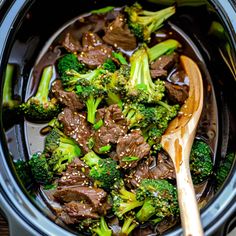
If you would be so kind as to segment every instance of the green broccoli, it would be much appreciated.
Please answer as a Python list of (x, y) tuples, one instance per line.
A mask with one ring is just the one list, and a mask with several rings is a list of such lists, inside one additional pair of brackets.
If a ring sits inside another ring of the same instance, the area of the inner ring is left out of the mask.
[(53, 178), (53, 174), (50, 170), (48, 163), (48, 161), (45, 155), (45, 154), (40, 153), (38, 152), (39, 153), (34, 153), (29, 161), (29, 165), (31, 169), (31, 172), (33, 176), (35, 181), (40, 184), (47, 184), (51, 182)]
[(195, 140), (193, 144), (190, 156), (190, 169), (192, 177), (193, 182), (194, 184), (198, 184), (206, 180), (212, 173), (213, 168), (213, 164), (211, 156), (211, 150), (209, 146), (204, 142), (200, 140)]
[(141, 46), (138, 50), (134, 52), (130, 59), (131, 66), (130, 77), (128, 82), (126, 86), (128, 96), (129, 96), (132, 101), (132, 99), (138, 102), (147, 103), (156, 103), (162, 99), (164, 95), (165, 87), (164, 81), (158, 80), (154, 83), (152, 80), (150, 73), (148, 57), (147, 50), (145, 46)]
[(112, 56), (116, 59), (120, 61), (119, 62), (122, 64), (120, 65), (128, 65), (128, 63), (124, 56), (123, 56), (121, 52), (117, 53), (116, 52), (112, 52)]
[(157, 44), (151, 48), (148, 48), (147, 50), (149, 58), (149, 61), (152, 62), (159, 58), (161, 56), (165, 54), (170, 54), (174, 52), (179, 46), (180, 48), (180, 43), (177, 41), (173, 39), (169, 39), (164, 41), (163, 41)]
[(130, 215), (124, 217), (124, 220), (122, 228), (121, 227), (121, 232), (120, 232), (122, 236), (126, 236), (130, 235), (130, 233), (140, 224), (135, 220), (135, 216), (132, 215), (132, 214), (128, 214)]
[(112, 236), (112, 230), (110, 229), (109, 228), (104, 218), (105, 217), (101, 217), (100, 223), (99, 227), (93, 228), (92, 231), (96, 233), (99, 236)]
[(80, 157), (81, 155), (81, 150), (74, 140), (68, 137), (58, 129), (57, 128), (53, 128), (51, 132), (46, 136), (44, 152), (49, 153), (50, 157), (48, 160), (48, 164), (51, 170), (55, 173), (60, 173), (64, 170), (66, 169), (67, 165), (71, 163), (75, 157)]
[(12, 64), (8, 64), (6, 69), (5, 76), (3, 92), (3, 109), (6, 110), (16, 110), (20, 102), (17, 100), (13, 99), (13, 93), (12, 89), (13, 85), (13, 77), (15, 66)]
[(123, 181), (119, 181), (121, 182), (117, 185), (119, 186), (114, 185), (114, 188), (111, 193), (112, 194), (113, 202), (112, 209), (114, 213), (118, 218), (122, 219), (124, 215), (132, 210), (143, 205), (143, 201), (142, 200), (140, 201), (136, 199), (136, 194), (130, 191), (127, 191), (124, 185)]
[(31, 183), (31, 175), (30, 168), (27, 161), (20, 160), (16, 160), (18, 161), (14, 162), (15, 169), (18, 176), (23, 185), (27, 188)]
[(216, 189), (219, 189), (222, 185), (226, 179), (229, 174), (230, 170), (231, 170), (235, 157), (235, 153), (231, 152), (233, 153), (228, 153), (225, 158), (220, 164), (216, 173)]
[(105, 95), (105, 91), (102, 89), (98, 88), (98, 87), (91, 84), (92, 85), (77, 85), (76, 88), (76, 93), (80, 96), (78, 97), (82, 98), (86, 105), (87, 109), (87, 121), (94, 125), (95, 121), (95, 120), (97, 109), (99, 105), (102, 101)]
[(88, 153), (81, 159), (90, 167), (90, 172), (89, 174), (91, 178), (95, 181), (95, 185), (96, 185), (105, 189), (105, 190), (109, 190), (114, 184), (115, 182), (120, 181), (121, 177), (120, 171), (117, 168), (117, 163), (113, 160), (111, 158), (107, 158), (103, 159), (101, 158), (92, 151)]
[(154, 12), (143, 10), (140, 4), (136, 3), (131, 6), (125, 8), (125, 12), (127, 13), (128, 21), (128, 25), (131, 30), (137, 38), (138, 40), (143, 41), (150, 41), (151, 37), (151, 34), (155, 32), (157, 30), (162, 27), (164, 21), (174, 14), (175, 12), (175, 8), (174, 6), (166, 8), (165, 9)]
[(20, 110), (24, 113), (25, 117), (31, 120), (36, 121), (46, 121), (50, 120), (56, 116), (57, 116), (60, 111), (59, 105), (57, 104), (57, 100), (53, 97), (50, 101), (48, 97), (50, 86), (50, 81), (52, 77), (53, 73), (53, 66), (48, 66), (44, 68), (42, 76), (39, 85), (36, 95), (28, 99), (28, 101), (20, 105)]
[(103, 62), (102, 67), (103, 69), (113, 73), (114, 72), (117, 70), (116, 66), (112, 59), (108, 58), (109, 59), (106, 59), (104, 63)]
[(67, 54), (65, 55), (59, 59), (57, 64), (57, 68), (59, 75), (63, 77), (66, 72), (70, 70), (73, 70), (79, 73), (84, 72), (85, 68), (84, 64), (83, 64), (80, 62), (75, 54)]
[(141, 209), (137, 212), (136, 217), (139, 222), (144, 222), (148, 221), (151, 217), (155, 216), (155, 218), (162, 220), (166, 217), (172, 216), (176, 216), (179, 212), (176, 188), (166, 180), (147, 179), (142, 180), (140, 185), (136, 192), (136, 196), (138, 201), (144, 201)]

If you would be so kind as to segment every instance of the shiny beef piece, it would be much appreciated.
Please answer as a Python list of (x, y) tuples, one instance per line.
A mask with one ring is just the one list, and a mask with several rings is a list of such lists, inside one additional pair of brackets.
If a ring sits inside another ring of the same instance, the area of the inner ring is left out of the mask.
[(93, 136), (94, 142), (95, 143), (93, 148), (95, 152), (99, 153), (100, 148), (109, 144), (116, 144), (118, 141), (118, 139), (126, 134), (128, 130), (128, 125), (125, 118), (124, 118), (121, 110), (118, 105), (114, 104), (116, 105), (112, 105), (107, 108), (103, 108), (98, 110), (96, 115), (96, 119), (98, 122), (101, 118), (103, 121), (103, 126), (95, 132), (94, 132)]
[(91, 136), (92, 132), (90, 127), (86, 119), (86, 115), (84, 113), (80, 113), (74, 112), (68, 108), (65, 108), (58, 116), (58, 120), (63, 124), (64, 128), (64, 133), (68, 136), (74, 139), (79, 145), (84, 153), (86, 153), (90, 151), (88, 147), (88, 141)]
[(123, 50), (130, 51), (135, 49), (137, 45), (136, 37), (132, 34), (127, 24), (126, 24), (124, 16), (120, 14), (116, 18), (113, 22), (109, 24), (105, 31), (105, 35), (104, 35), (103, 39), (106, 43), (115, 47), (122, 48)]
[(81, 186), (87, 186), (91, 185), (91, 181), (89, 177), (89, 172), (90, 170), (88, 166), (82, 161), (78, 158), (75, 158), (72, 163), (70, 163), (67, 167), (66, 171), (62, 172), (62, 176), (58, 179), (58, 189), (62, 186), (74, 186), (72, 185)]
[(80, 186), (82, 187), (72, 187), (64, 188), (60, 190), (57, 190), (53, 195), (56, 200), (61, 203), (68, 203), (74, 201), (83, 202), (89, 204), (97, 211), (99, 211), (99, 210), (106, 201), (107, 194), (103, 189), (97, 188), (88, 187), (84, 187)]
[(68, 52), (75, 53), (82, 50), (81, 44), (80, 44), (79, 40), (78, 40), (73, 36), (72, 32), (67, 32), (62, 42), (61, 43), (62, 45)]
[(158, 156), (156, 166), (150, 169), (149, 170), (149, 178), (156, 179), (174, 179), (175, 177), (175, 171), (173, 162), (170, 157), (166, 156), (164, 153), (160, 152), (159, 151)]
[(185, 100), (188, 98), (188, 94), (189, 90), (188, 86), (184, 85), (180, 86), (180, 85), (173, 84), (169, 82), (165, 81), (165, 87), (168, 99), (173, 103), (176, 104), (176, 103), (181, 105), (184, 104)]
[(71, 110), (73, 111), (77, 111), (82, 109), (84, 108), (84, 104), (76, 93), (72, 91), (69, 92), (64, 90), (62, 83), (60, 80), (57, 80), (53, 82), (51, 90), (54, 96), (63, 106), (67, 107)]
[(107, 58), (111, 58), (112, 54), (112, 48), (104, 44), (101, 44), (84, 50), (78, 55), (78, 59), (90, 68), (93, 69), (99, 66), (104, 63)]
[(150, 70), (152, 78), (156, 78), (165, 77), (167, 76), (168, 72), (175, 64), (178, 60), (178, 55), (175, 53), (173, 53), (169, 55), (164, 55), (158, 58), (155, 62), (151, 64), (151, 70)]
[(99, 36), (95, 33), (88, 31), (90, 32), (86, 32), (83, 34), (82, 41), (83, 50), (89, 49), (91, 48), (99, 45), (102, 44), (102, 41)]
[[(117, 156), (118, 161), (119, 159), (119, 164), (123, 169), (133, 168), (137, 166), (139, 161), (143, 158), (148, 155), (150, 151), (150, 147), (145, 141), (140, 130), (132, 130), (131, 133), (127, 134), (126, 135), (119, 138), (117, 144), (116, 150)], [(126, 157), (137, 157), (138, 159), (139, 160), (128, 162), (122, 161), (123, 157), (124, 159)]]

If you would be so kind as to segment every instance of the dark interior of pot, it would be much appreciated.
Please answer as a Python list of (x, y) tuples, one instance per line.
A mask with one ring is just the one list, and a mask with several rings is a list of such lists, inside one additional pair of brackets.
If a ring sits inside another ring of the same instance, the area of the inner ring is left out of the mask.
[[(193, 59), (198, 65), (202, 74), (204, 85), (204, 106), (196, 137), (206, 141), (210, 145), (214, 165), (213, 172), (208, 179), (196, 187), (198, 201), (204, 216), (203, 225), (209, 227), (209, 222), (213, 222), (212, 218), (207, 220), (207, 214), (213, 209), (214, 203), (222, 189), (226, 188), (235, 172), (234, 155), (235, 151), (236, 129), (235, 119), (236, 115), (236, 108), (235, 103), (236, 99), (235, 86), (236, 73), (234, 45), (231, 40), (230, 29), (216, 12), (214, 5), (203, 1), (193, 4), (179, 1), (177, 5), (177, 13), (166, 23), (173, 33), (175, 38), (181, 42), (184, 53)], [(39, 78), (36, 72), (41, 73), (42, 67), (57, 58), (60, 52), (56, 51), (52, 54), (43, 57), (51, 44), (56, 41), (60, 28), (69, 23), (76, 27), (77, 22), (75, 18), (92, 10), (112, 5), (119, 8), (125, 4), (132, 4), (134, 1), (93, 1), (89, 0), (78, 3), (68, 0), (66, 4), (52, 1), (46, 3), (39, 1), (32, 2), (26, 5), (23, 13), (19, 15), (18, 19), (15, 23), (15, 27), (8, 50), (9, 57), (6, 62), (15, 65), (14, 78), (14, 97), (21, 102), (27, 100), (35, 91)], [(18, 160), (28, 160), (32, 153), (43, 150), (44, 136), (39, 132), (47, 125), (27, 121), (20, 115), (4, 108), (1, 115), (5, 137), (2, 141), (6, 145), (5, 155), (16, 178), (25, 193), (32, 201), (49, 219), (54, 220), (55, 216), (49, 207), (50, 203), (44, 191), (39, 190), (31, 185), (25, 188), (22, 183), (14, 168), (14, 163)], [(169, 4), (165, 1), (139, 1), (148, 10), (157, 10)], [(177, 232), (177, 226), (171, 227), (166, 221), (158, 229), (160, 233), (172, 233)], [(213, 29), (215, 23), (221, 26), (224, 33), (217, 35)], [(137, 235), (144, 235), (141, 227)], [(62, 227), (68, 228), (63, 223), (59, 222)], [(227, 172), (224, 179), (222, 172)]]

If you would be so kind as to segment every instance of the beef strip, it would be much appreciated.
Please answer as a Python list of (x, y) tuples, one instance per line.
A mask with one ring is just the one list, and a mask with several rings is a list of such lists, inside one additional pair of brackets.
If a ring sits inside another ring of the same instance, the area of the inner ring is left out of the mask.
[(80, 110), (84, 108), (84, 104), (80, 99), (78, 95), (74, 92), (73, 91), (69, 92), (68, 91), (64, 91), (62, 83), (60, 80), (57, 80), (53, 82), (52, 86), (52, 90), (51, 90), (55, 98), (64, 106), (69, 108), (70, 110), (75, 111)]
[(127, 24), (126, 24), (124, 16), (120, 14), (116, 18), (113, 22), (109, 24), (105, 31), (105, 36), (104, 34), (103, 40), (108, 44), (112, 45), (112, 46), (121, 48), (127, 51), (130, 51), (135, 49), (137, 45), (136, 37), (132, 34)]
[(123, 136), (127, 133), (128, 129), (127, 123), (124, 117), (123, 116), (121, 109), (115, 104), (116, 105), (112, 105), (107, 108), (99, 109), (96, 115), (96, 119), (98, 122), (101, 118), (103, 121), (104, 125), (98, 130), (93, 134), (94, 143), (95, 143), (93, 148), (95, 152), (99, 153), (99, 149), (102, 147), (107, 145), (111, 143), (116, 144), (119, 138)]
[(174, 166), (173, 162), (170, 157), (166, 156), (164, 153), (160, 152), (159, 152), (156, 166), (151, 169), (149, 169), (149, 178), (156, 179), (174, 179), (175, 177), (175, 173)]
[(155, 62), (151, 64), (151, 74), (152, 78), (166, 77), (168, 73), (168, 69), (169, 70), (174, 66), (178, 59), (178, 55), (175, 53), (173, 53), (169, 55), (164, 55), (158, 58)]
[[(116, 150), (117, 156), (118, 161), (119, 159), (119, 165), (123, 168), (125, 169), (130, 168), (134, 168), (139, 163), (137, 162), (149, 154), (150, 148), (150, 147), (145, 141), (140, 130), (132, 130), (131, 133), (127, 134), (126, 135), (119, 138), (117, 144)], [(139, 160), (129, 162), (121, 161), (125, 157), (137, 157), (138, 159)]]
[(90, 169), (83, 161), (82, 162), (79, 158), (75, 158), (72, 163), (69, 164), (65, 172), (62, 172), (62, 176), (58, 179), (58, 188), (59, 190), (60, 186), (70, 186), (74, 185), (81, 186), (87, 186), (91, 185), (91, 181), (89, 177), (88, 178)]
[(104, 44), (101, 44), (84, 50), (78, 55), (78, 59), (92, 69), (93, 69), (104, 63), (107, 58), (111, 58), (112, 54), (112, 48)]
[(165, 85), (166, 91), (168, 98), (171, 102), (175, 104), (177, 103), (181, 105), (183, 104), (188, 97), (188, 86), (184, 85), (182, 86), (170, 83), (170, 82), (165, 81)]
[(56, 200), (61, 203), (67, 203), (73, 201), (83, 202), (84, 203), (91, 204), (94, 210), (99, 211), (104, 203), (106, 202), (107, 193), (102, 189), (98, 188), (86, 187), (80, 186), (82, 187), (72, 187), (64, 188), (60, 190), (57, 190), (53, 195)]
[(83, 34), (82, 41), (83, 50), (90, 49), (92, 47), (94, 47), (98, 45), (102, 44), (102, 40), (100, 38), (96, 33), (90, 32), (86, 32)]
[(73, 36), (71, 32), (67, 32), (62, 42), (61, 43), (64, 48), (69, 52), (74, 53), (82, 50), (81, 44), (80, 44), (79, 40), (78, 40)]
[(139, 164), (138, 165), (135, 169), (132, 169), (128, 176), (126, 176), (125, 180), (128, 186), (131, 188), (135, 187), (135, 188), (139, 187), (140, 182), (144, 179), (148, 179), (150, 177), (149, 172), (149, 167), (152, 162), (153, 162), (153, 158), (151, 157)]
[(84, 113), (80, 113), (74, 112), (68, 108), (65, 108), (58, 116), (59, 121), (63, 124), (64, 128), (64, 133), (68, 136), (74, 139), (79, 145), (84, 153), (86, 153), (90, 151), (88, 147), (88, 141), (91, 136), (92, 131), (86, 119), (86, 115)]

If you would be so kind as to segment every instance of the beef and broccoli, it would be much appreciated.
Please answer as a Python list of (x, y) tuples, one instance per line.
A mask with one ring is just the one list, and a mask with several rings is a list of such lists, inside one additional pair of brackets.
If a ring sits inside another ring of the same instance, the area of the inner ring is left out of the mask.
[[(174, 166), (172, 161), (162, 149), (160, 141), (170, 121), (179, 115), (179, 110), (188, 97), (188, 80), (179, 60), (180, 55), (185, 53), (180, 42), (173, 36), (165, 21), (175, 15), (175, 7), (170, 7), (154, 12), (143, 9), (139, 3), (117, 9), (110, 7), (101, 9), (79, 19), (80, 31), (66, 27), (48, 50), (54, 51), (55, 46), (61, 50), (53, 65), (45, 63), (35, 95), (19, 106), (18, 110), (28, 121), (46, 123), (44, 132), (45, 138), (44, 149), (33, 154), (28, 162), (18, 161), (15, 166), (25, 185), (29, 185), (29, 179), (33, 177), (35, 185), (40, 187), (49, 200), (58, 204), (49, 205), (56, 217), (56, 222), (68, 225), (85, 234), (102, 236), (119, 235), (147, 235), (153, 233), (161, 233), (179, 222), (179, 215)], [(213, 171), (212, 152), (206, 140), (196, 138), (190, 157), (190, 166), (194, 184), (200, 184), (207, 180)], [(158, 31), (167, 36), (158, 37)]]

